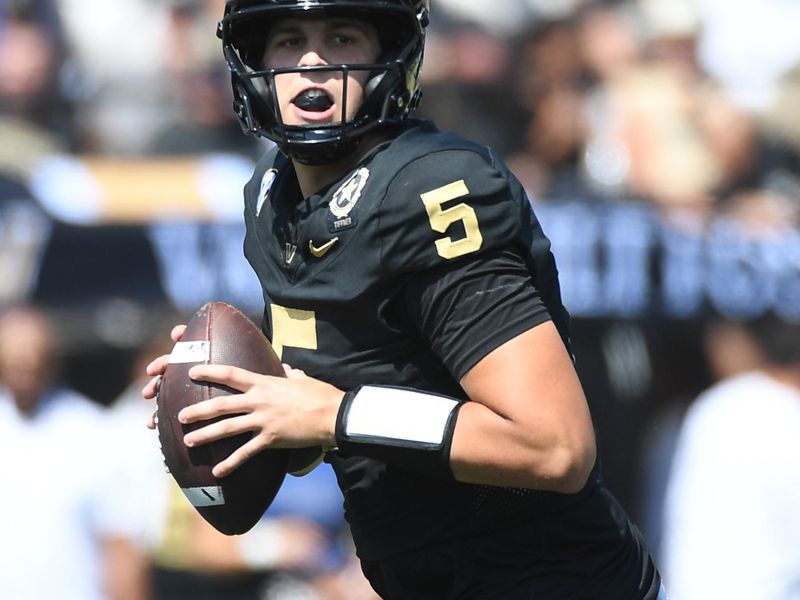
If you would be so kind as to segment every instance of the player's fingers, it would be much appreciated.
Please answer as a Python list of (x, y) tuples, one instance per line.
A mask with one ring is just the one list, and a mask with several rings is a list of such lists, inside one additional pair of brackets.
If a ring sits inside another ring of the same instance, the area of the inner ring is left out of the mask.
[(302, 370), (293, 368), (287, 364), (284, 363), (283, 365), (284, 372), (287, 378), (296, 379), (306, 377), (306, 373)]
[(180, 341), (186, 329), (186, 324), (180, 324), (173, 327), (170, 333), (170, 336), (173, 341), (176, 342)]
[(249, 431), (253, 429), (249, 420), (243, 415), (241, 416), (233, 416), (216, 421), (184, 435), (184, 443), (190, 447), (198, 446)]
[(229, 475), (248, 460), (264, 449), (258, 442), (258, 438), (254, 438), (249, 441), (238, 448), (227, 458), (213, 467), (212, 474), (216, 477), (220, 478)]
[(252, 407), (248, 400), (242, 395), (238, 394), (231, 394), (233, 395), (221, 396), (199, 402), (185, 407), (179, 411), (178, 416), (179, 423), (188, 424), (203, 421), (225, 416), (242, 414), (251, 412)]
[(161, 374), (154, 377), (143, 387), (142, 392), (143, 397), (147, 399), (152, 399), (156, 397), (160, 386), (161, 380)]
[(202, 381), (221, 384), (244, 392), (247, 391), (262, 378), (267, 377), (241, 368), (225, 365), (207, 365), (197, 365), (191, 368), (188, 373), (190, 378), (195, 381)]
[(147, 428), (152, 430), (156, 428), (156, 413), (154, 412), (150, 414), (146, 422), (146, 424)]
[(158, 357), (152, 361), (147, 365), (145, 369), (147, 374), (152, 377), (156, 377), (163, 374), (167, 367), (169, 363), (169, 354), (165, 354)]

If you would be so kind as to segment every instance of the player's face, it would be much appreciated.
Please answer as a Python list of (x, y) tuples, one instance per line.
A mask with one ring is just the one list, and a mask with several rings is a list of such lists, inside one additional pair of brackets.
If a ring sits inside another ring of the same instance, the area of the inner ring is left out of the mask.
[[(277, 22), (270, 30), (264, 56), (264, 67), (269, 68), (319, 66), (345, 64), (367, 64), (375, 62), (381, 51), (376, 29), (370, 24), (362, 20), (340, 18), (328, 19), (311, 19), (287, 18)], [(345, 86), (347, 90), (346, 120), (354, 117), (363, 100), (367, 71), (351, 71), (345, 83), (342, 71), (313, 72), (280, 74), (276, 76), (277, 104), (281, 111), (281, 116), (285, 125), (313, 125), (337, 123), (341, 121)]]

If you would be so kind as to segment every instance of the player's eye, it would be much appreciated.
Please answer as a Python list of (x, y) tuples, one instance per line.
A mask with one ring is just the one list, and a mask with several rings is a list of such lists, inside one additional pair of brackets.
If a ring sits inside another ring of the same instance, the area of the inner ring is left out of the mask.
[(334, 36), (334, 42), (340, 45), (344, 45), (346, 46), (354, 44), (356, 40), (353, 37), (346, 34), (338, 34)]
[(272, 50), (281, 49), (294, 49), (299, 47), (304, 43), (303, 36), (293, 31), (283, 31), (275, 33), (268, 39), (267, 48)]
[(357, 27), (348, 25), (337, 27), (331, 32), (331, 37), (334, 43), (338, 45), (345, 46), (361, 45), (366, 43), (366, 37), (362, 31)]
[(300, 36), (292, 36), (288, 35), (279, 38), (274, 42), (277, 47), (290, 48), (297, 48), (302, 44), (302, 40)]

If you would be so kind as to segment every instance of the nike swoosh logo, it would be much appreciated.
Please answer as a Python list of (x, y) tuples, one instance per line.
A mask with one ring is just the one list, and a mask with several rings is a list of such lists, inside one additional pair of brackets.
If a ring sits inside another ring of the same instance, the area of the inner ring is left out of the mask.
[(323, 257), (338, 241), (339, 237), (335, 237), (330, 240), (321, 246), (315, 247), (312, 240), (309, 240), (309, 250), (314, 257), (319, 258)]

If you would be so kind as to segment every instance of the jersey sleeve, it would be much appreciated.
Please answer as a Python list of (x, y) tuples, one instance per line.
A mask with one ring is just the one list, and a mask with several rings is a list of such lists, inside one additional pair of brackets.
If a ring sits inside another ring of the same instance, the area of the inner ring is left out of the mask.
[(411, 163), (399, 172), (387, 190), (380, 218), (383, 268), (402, 282), (402, 315), (424, 339), (455, 379), (459, 379), (484, 356), (510, 339), (551, 318), (531, 273), (529, 237), (523, 229), (530, 221), (530, 208), (521, 188), (491, 161), (491, 156), (470, 150), (450, 150), (428, 155)]
[(460, 380), (468, 370), (493, 350), (522, 333), (552, 318), (534, 284), (523, 259), (511, 249), (497, 249), (454, 264), (420, 273), (405, 284), (403, 291), (403, 307), (415, 329), (426, 339), (429, 346), (456, 380)]

